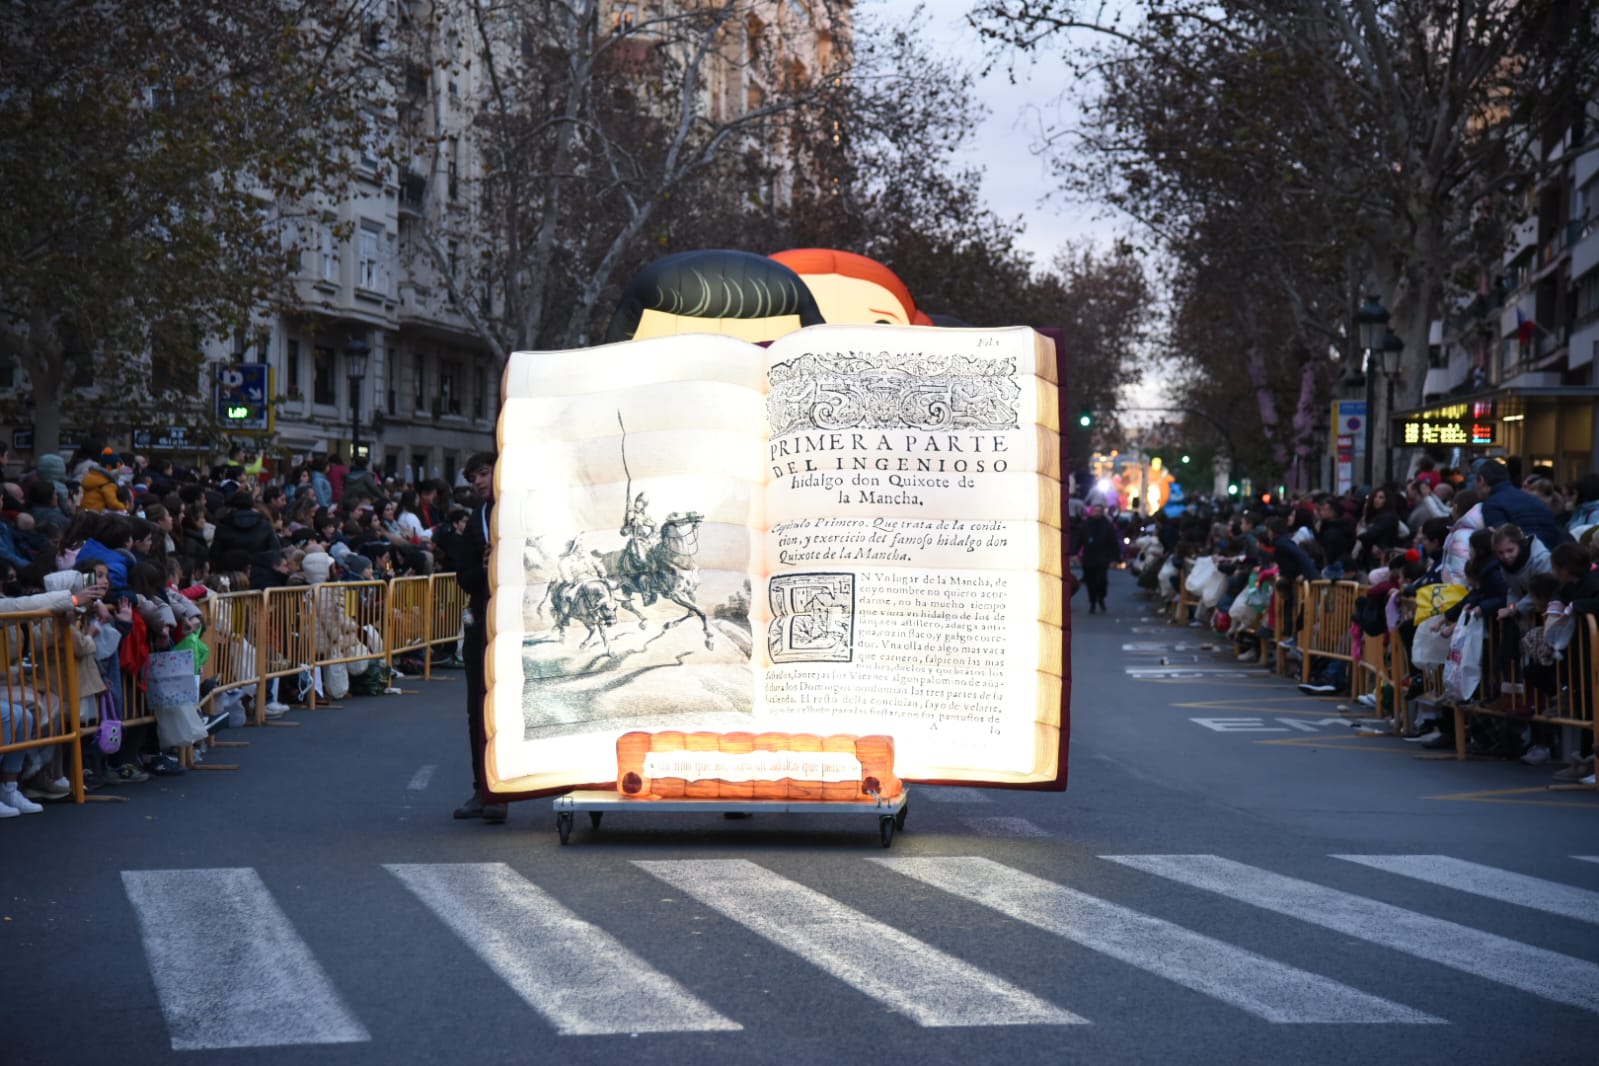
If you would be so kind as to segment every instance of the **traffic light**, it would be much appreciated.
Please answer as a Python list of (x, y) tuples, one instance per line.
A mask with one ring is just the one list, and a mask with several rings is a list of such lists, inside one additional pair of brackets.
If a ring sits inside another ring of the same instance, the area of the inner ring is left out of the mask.
[(1186, 465), (1191, 462), (1191, 456), (1188, 454), (1183, 454), (1180, 460), (1182, 464)]
[(1090, 428), (1093, 423), (1093, 418), (1091, 410), (1085, 406), (1081, 411), (1078, 421), (1080, 426), (1084, 428)]

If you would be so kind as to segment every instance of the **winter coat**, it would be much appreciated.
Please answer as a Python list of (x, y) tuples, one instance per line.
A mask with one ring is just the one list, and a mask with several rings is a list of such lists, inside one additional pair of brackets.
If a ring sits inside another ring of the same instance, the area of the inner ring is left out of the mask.
[(1490, 618), (1507, 603), (1507, 586), (1503, 569), (1496, 558), (1484, 565), (1475, 587), (1471, 588), (1465, 597), (1444, 612), (1447, 622), (1454, 623), (1468, 609), (1477, 607), (1485, 618)]
[(1279, 535), (1271, 547), (1272, 556), (1276, 563), (1280, 580), (1291, 580), (1303, 577), (1307, 581), (1319, 580), (1322, 575), (1310, 555), (1289, 537)]
[(1356, 557), (1370, 566), (1379, 565), (1381, 561), (1375, 549), (1387, 550), (1398, 546), (1401, 536), (1401, 522), (1398, 514), (1390, 509), (1379, 512), (1372, 520), (1356, 537), (1360, 546)]
[(279, 547), (279, 541), (268, 520), (259, 512), (253, 509), (241, 509), (227, 514), (218, 521), (209, 552), (209, 560), (213, 569), (223, 568), (225, 556), (233, 552), (243, 552), (248, 560), (253, 560), (260, 554)]
[(1556, 523), (1553, 513), (1538, 497), (1514, 486), (1507, 480), (1493, 486), (1482, 503), (1484, 524), (1494, 528), (1513, 522), (1526, 533), (1537, 537), (1549, 550), (1571, 540), (1570, 534)]
[(45, 453), (37, 458), (36, 473), (39, 478), (50, 481), (54, 485), (60, 501), (66, 501), (68, 495), (66, 465), (61, 456), (55, 453)]
[(1587, 614), (1599, 614), (1599, 570), (1590, 569), (1578, 582), (1567, 584), (1559, 590), (1558, 599), (1580, 613)]
[(80, 483), (83, 491), (82, 508), (89, 511), (103, 511), (126, 512), (127, 508), (122, 502), (117, 491), (117, 481), (115, 475), (99, 466), (91, 466), (81, 479)]
[(381, 491), (371, 472), (365, 469), (353, 469), (345, 476), (341, 501), (350, 504), (363, 500), (375, 500), (381, 496)]
[(1080, 554), (1085, 568), (1107, 567), (1120, 556), (1120, 544), (1115, 528), (1109, 519), (1102, 514), (1085, 519), (1079, 543)]
[(1443, 583), (1464, 586), (1468, 584), (1465, 572), (1465, 566), (1470, 557), (1469, 541), (1472, 533), (1484, 527), (1484, 519), (1481, 504), (1477, 504), (1467, 511), (1452, 527), (1445, 540), (1440, 568)]
[(1342, 562), (1347, 564), (1351, 552), (1355, 545), (1355, 541), (1349, 525), (1338, 519), (1321, 522), (1316, 533), (1316, 538), (1322, 547), (1324, 556), (1329, 566)]
[(312, 470), (311, 475), (311, 487), (320, 507), (325, 509), (331, 507), (333, 502), (333, 486), (327, 475), (318, 470)]
[(1538, 574), (1551, 572), (1550, 553), (1540, 540), (1529, 536), (1522, 543), (1516, 564), (1512, 567), (1503, 566), (1507, 587), (1507, 599), (1522, 616), (1530, 618), (1534, 612), (1534, 603), (1529, 591), (1532, 578)]
[(76, 563), (88, 561), (102, 562), (107, 566), (109, 591), (115, 593), (127, 587), (128, 572), (134, 561), (131, 553), (110, 548), (98, 541), (92, 538), (85, 541), (78, 553)]

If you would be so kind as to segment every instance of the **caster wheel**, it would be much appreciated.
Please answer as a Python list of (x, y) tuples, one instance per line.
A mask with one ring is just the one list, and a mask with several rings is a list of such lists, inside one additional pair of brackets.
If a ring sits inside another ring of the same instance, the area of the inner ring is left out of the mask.
[(902, 831), (904, 830), (908, 814), (908, 805), (902, 805), (893, 817), (895, 824), (897, 830)]
[(589, 813), (592, 829), (599, 829), (603, 816), (603, 812), (597, 811), (593, 811)]
[(880, 839), (882, 848), (887, 848), (891, 846), (895, 830), (895, 817), (886, 815), (880, 818)]
[(566, 845), (569, 841), (574, 822), (574, 814), (570, 812), (562, 812), (557, 815), (556, 823), (561, 845)]

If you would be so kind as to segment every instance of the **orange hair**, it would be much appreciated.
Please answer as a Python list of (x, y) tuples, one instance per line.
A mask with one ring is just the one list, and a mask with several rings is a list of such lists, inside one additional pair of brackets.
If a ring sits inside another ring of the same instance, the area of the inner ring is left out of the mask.
[(920, 315), (908, 288), (894, 272), (878, 261), (855, 253), (835, 249), (806, 248), (782, 251), (769, 256), (803, 276), (833, 274), (870, 281), (883, 287), (897, 299), (906, 313), (906, 321), (916, 323)]

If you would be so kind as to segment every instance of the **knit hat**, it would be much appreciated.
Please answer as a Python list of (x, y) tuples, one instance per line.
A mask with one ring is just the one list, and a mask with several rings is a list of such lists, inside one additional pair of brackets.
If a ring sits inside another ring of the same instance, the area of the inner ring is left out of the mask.
[(301, 567), (308, 580), (314, 584), (328, 581), (334, 562), (334, 556), (324, 552), (313, 552), (305, 555), (301, 561)]

